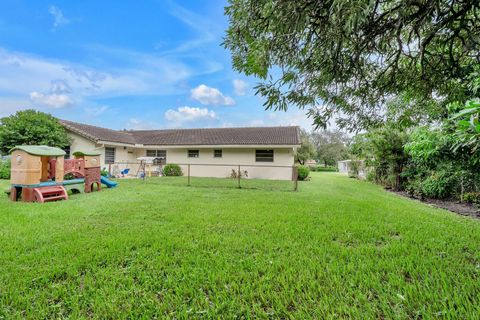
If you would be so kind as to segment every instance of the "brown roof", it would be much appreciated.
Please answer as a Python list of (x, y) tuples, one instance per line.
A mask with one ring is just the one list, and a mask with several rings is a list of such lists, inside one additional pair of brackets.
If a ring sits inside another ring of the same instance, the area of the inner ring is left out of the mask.
[(295, 126), (281, 127), (254, 127), (232, 128), (182, 129), (148, 130), (123, 131), (119, 131), (92, 126), (69, 121), (61, 120), (61, 123), (68, 129), (87, 138), (96, 141), (105, 141), (132, 144), (155, 145), (244, 145), (300, 145), (299, 128)]
[(128, 144), (136, 144), (135, 140), (131, 133), (124, 131), (120, 131), (108, 129), (90, 125), (83, 124), (65, 120), (60, 120), (60, 122), (65, 128), (86, 138), (95, 141), (105, 141), (121, 143)]

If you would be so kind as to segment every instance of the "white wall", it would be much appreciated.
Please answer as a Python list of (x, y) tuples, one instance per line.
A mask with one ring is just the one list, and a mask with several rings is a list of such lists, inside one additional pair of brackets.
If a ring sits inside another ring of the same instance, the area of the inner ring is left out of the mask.
[[(188, 150), (193, 148), (175, 148), (167, 149), (167, 157), (166, 162), (180, 164), (184, 173), (187, 174), (187, 170), (188, 164), (191, 164), (190, 169), (190, 175), (200, 177), (217, 177), (222, 178), (230, 176), (232, 169), (238, 170), (238, 165), (241, 165), (241, 171), (247, 170), (249, 178), (273, 179), (278, 180), (292, 180), (292, 167), (294, 163), (294, 153), (293, 148), (288, 148), (274, 149), (274, 162), (255, 162), (255, 149), (251, 148), (232, 148), (222, 149), (222, 158), (214, 158), (214, 148), (199, 148), (199, 158), (188, 158)], [(146, 150), (145, 148), (141, 156), (145, 156)], [(284, 167), (270, 167), (272, 166), (286, 166)]]

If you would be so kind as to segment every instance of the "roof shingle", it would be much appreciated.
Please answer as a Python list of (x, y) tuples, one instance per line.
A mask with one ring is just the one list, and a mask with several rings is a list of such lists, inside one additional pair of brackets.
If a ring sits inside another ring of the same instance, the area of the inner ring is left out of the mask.
[(299, 128), (295, 126), (275, 127), (259, 127), (225, 128), (185, 129), (145, 130), (125, 131), (119, 131), (92, 126), (69, 121), (61, 120), (61, 123), (68, 129), (76, 133), (95, 141), (106, 141), (130, 144), (156, 145), (160, 146), (186, 145), (300, 145)]

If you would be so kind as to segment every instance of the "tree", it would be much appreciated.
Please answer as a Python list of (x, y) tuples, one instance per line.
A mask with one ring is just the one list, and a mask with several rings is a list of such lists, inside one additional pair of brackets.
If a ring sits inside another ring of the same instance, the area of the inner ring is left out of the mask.
[(383, 184), (396, 190), (401, 190), (403, 186), (402, 175), (404, 168), (408, 162), (408, 156), (403, 148), (408, 141), (409, 137), (407, 132), (398, 129), (390, 124), (383, 125), (383, 127), (371, 130), (366, 133), (355, 136), (351, 145), (351, 152), (360, 159), (365, 160), (367, 166), (373, 167), (376, 182)]
[(349, 138), (342, 132), (337, 130), (333, 131), (323, 130), (325, 131), (312, 132), (312, 140), (315, 147), (317, 159), (324, 163), (325, 166), (329, 165), (331, 166), (335, 165), (337, 161), (347, 159), (349, 156), (348, 149), (347, 144), (348, 146)]
[(64, 127), (52, 115), (32, 110), (20, 111), (11, 116), (0, 119), (0, 148), (1, 152), (6, 154), (14, 147), (20, 145), (45, 145), (62, 148), (68, 146), (70, 142)]
[(310, 138), (310, 137), (306, 131), (302, 130), (300, 131), (301, 145), (299, 149), (297, 149), (296, 156), (296, 161), (300, 163), (302, 165), (304, 165), (306, 160), (312, 159), (315, 155), (315, 149)]
[(472, 0), (455, 1), (445, 0), (334, 0), (317, 1), (305, 0), (290, 1), (271, 0), (231, 0), (225, 11), (229, 18), (229, 25), (223, 45), (231, 51), (234, 68), (243, 73), (260, 77), (263, 81), (256, 88), (259, 95), (266, 97), (265, 108), (285, 111), (291, 105), (309, 109), (308, 113), (318, 127), (324, 127), (333, 115), (337, 115), (339, 124), (352, 130), (371, 127), (381, 121), (384, 114), (385, 105), (393, 98), (400, 96), (420, 114), (434, 102), (443, 106), (453, 101), (465, 101), (472, 94), (466, 84), (472, 75), (478, 73), (480, 57), (480, 2)]

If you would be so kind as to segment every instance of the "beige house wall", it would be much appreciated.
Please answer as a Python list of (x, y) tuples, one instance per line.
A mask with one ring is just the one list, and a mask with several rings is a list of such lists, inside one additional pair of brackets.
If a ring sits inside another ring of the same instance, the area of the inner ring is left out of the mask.
[[(95, 151), (101, 154), (100, 159), (101, 167), (108, 169), (109, 165), (105, 163), (105, 147), (111, 147), (115, 148), (115, 164), (110, 165), (112, 173), (116, 175), (126, 168), (130, 168), (130, 174), (136, 174), (138, 170), (139, 166), (137, 158), (146, 156), (147, 150), (167, 150), (167, 163), (171, 163), (180, 164), (184, 173), (187, 174), (187, 169), (189, 163), (191, 176), (204, 177), (213, 177), (224, 178), (230, 176), (232, 169), (238, 170), (238, 165), (241, 165), (241, 171), (247, 170), (249, 178), (271, 179), (278, 180), (292, 180), (292, 167), (294, 164), (294, 155), (295, 151), (293, 147), (289, 147), (275, 148), (271, 146), (236, 148), (188, 147), (190, 148), (166, 147), (159, 146), (148, 148), (139, 148), (131, 146), (127, 146), (108, 144), (98, 144), (74, 133), (69, 132), (69, 136), (72, 138), (71, 149), (72, 154), (77, 151), (91, 152)], [(255, 162), (255, 149), (274, 149), (274, 162)], [(199, 158), (188, 158), (188, 150), (199, 150)], [(214, 158), (214, 149), (222, 149), (222, 158)], [(151, 170), (160, 170), (155, 165)]]
[(102, 164), (104, 164), (105, 158), (105, 151), (103, 147), (90, 140), (87, 139), (77, 134), (70, 132), (68, 132), (69, 137), (71, 138), (70, 151), (70, 155), (73, 155), (73, 153), (78, 151), (87, 152), (96, 152), (100, 153), (100, 160)]

